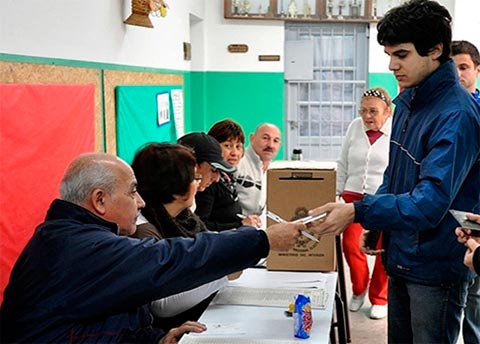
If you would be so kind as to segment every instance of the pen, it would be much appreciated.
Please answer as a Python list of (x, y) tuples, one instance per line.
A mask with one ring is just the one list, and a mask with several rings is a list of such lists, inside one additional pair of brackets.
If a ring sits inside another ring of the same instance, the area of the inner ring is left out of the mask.
[(287, 221), (285, 220), (276, 214), (270, 211), (267, 211), (267, 217), (268, 217), (274, 221), (278, 223), (282, 223)]
[(309, 232), (301, 230), (303, 231), (301, 231), (302, 235), (303, 235), (311, 240), (316, 242), (318, 243), (320, 242), (316, 237), (309, 233)]
[(241, 219), (245, 219), (248, 217), (246, 215), (239, 213), (237, 213), (236, 216)]
[[(268, 217), (277, 222), (280, 223), (286, 222), (285, 220), (276, 214), (270, 211), (267, 211), (267, 217)], [(309, 239), (318, 243), (320, 242), (317, 238), (308, 232), (303, 230), (301, 231), (302, 235), (303, 235)]]

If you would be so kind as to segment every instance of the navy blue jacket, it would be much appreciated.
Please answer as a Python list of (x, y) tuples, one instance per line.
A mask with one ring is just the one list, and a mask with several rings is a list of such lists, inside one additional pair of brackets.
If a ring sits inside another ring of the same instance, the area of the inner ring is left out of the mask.
[(157, 342), (164, 332), (151, 328), (151, 316), (144, 305), (151, 301), (190, 289), (253, 265), (261, 258), (267, 256), (269, 251), (268, 239), (265, 233), (249, 227), (218, 233), (200, 233), (194, 238), (176, 238), (157, 241), (150, 239), (141, 240), (117, 235), (117, 224), (107, 222), (81, 207), (62, 200), (55, 200), (48, 211), (45, 222), (38, 227), (14, 266), (9, 283), (5, 290), (4, 299), (0, 312), (2, 332), (2, 342), (67, 342), (71, 343), (122, 342)]
[(457, 242), (454, 230), (458, 225), (447, 210), (454, 209), (480, 213), (480, 108), (473, 98), (459, 82), (455, 66), (451, 60), (443, 64), (418, 87), (406, 89), (394, 100), (395, 106), (390, 148), (389, 163), (384, 176), (384, 180), (376, 195), (366, 196), (360, 201), (355, 203), (355, 222), (360, 222), (365, 228), (384, 231), (385, 265), (388, 274), (412, 282), (427, 285), (440, 285), (470, 280), (473, 276), (462, 262), (466, 247)]

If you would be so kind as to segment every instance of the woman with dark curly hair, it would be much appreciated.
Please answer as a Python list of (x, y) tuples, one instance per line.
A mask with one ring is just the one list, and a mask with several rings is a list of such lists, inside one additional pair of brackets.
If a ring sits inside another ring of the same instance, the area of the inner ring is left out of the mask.
[[(149, 143), (136, 153), (132, 165), (138, 183), (137, 190), (145, 200), (146, 206), (142, 210), (137, 225), (137, 231), (133, 236), (139, 238), (153, 237), (157, 240), (174, 237), (193, 237), (198, 233), (208, 230), (205, 225), (190, 209), (194, 202), (194, 198), (202, 178), (197, 173), (197, 163), (193, 152), (190, 148), (178, 144), (162, 143)], [(189, 291), (163, 299), (153, 301), (150, 306), (152, 314), (156, 317), (155, 324), (164, 329), (170, 329), (189, 320), (197, 320), (208, 305), (217, 290), (227, 284), (229, 278), (226, 277)]]

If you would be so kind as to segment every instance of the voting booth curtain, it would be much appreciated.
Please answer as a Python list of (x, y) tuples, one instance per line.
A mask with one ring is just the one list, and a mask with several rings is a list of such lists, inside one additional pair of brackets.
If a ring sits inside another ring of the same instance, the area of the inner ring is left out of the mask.
[(12, 267), (19, 254), (33, 233), (36, 226), (43, 221), (50, 202), (58, 196), (59, 183), (68, 164), (75, 157), (84, 152), (95, 151), (95, 85), (58, 85), (0, 84), (0, 207), (1, 211), (0, 222), (0, 302), (3, 301), (3, 292), (9, 278)]

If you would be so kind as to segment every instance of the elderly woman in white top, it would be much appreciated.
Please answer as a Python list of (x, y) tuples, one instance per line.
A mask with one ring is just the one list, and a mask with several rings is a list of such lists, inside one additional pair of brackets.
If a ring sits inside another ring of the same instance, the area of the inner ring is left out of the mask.
[[(382, 182), (384, 171), (388, 165), (389, 145), (391, 130), (392, 101), (387, 92), (381, 88), (372, 88), (363, 93), (359, 110), (360, 118), (354, 119), (348, 127), (342, 148), (341, 154), (337, 162), (337, 193), (341, 201), (352, 202), (360, 199), (366, 194), (374, 194)], [(380, 257), (377, 256), (371, 279), (366, 255), (360, 251), (360, 239), (364, 230), (359, 223), (353, 223), (343, 232), (342, 244), (346, 260), (349, 266), (353, 292), (349, 307), (350, 311), (357, 311), (362, 307), (367, 291), (372, 305), (370, 312), (371, 319), (384, 318), (387, 314), (387, 277)]]

